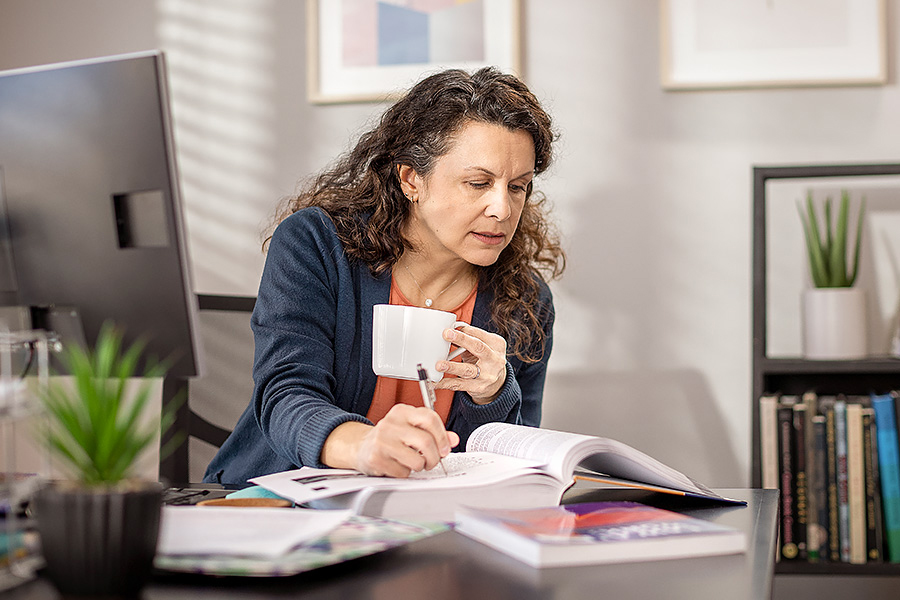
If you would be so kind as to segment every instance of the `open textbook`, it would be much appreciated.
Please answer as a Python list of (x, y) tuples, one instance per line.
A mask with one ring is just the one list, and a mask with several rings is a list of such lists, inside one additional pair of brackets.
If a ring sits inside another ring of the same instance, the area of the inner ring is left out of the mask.
[(467, 441), (466, 452), (452, 453), (443, 459), (446, 475), (440, 467), (412, 474), (406, 479), (367, 476), (353, 470), (305, 468), (254, 478), (251, 482), (293, 501), (315, 507), (348, 509), (357, 514), (387, 518), (452, 521), (457, 507), (514, 509), (557, 505), (576, 477), (737, 504), (745, 502), (724, 498), (678, 471), (623, 443), (611, 439), (503, 423), (488, 423), (476, 429)]

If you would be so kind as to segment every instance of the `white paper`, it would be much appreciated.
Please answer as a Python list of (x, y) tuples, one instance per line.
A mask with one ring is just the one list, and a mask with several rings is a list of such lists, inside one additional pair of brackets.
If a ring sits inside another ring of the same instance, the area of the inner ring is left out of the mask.
[(451, 489), (511, 479), (525, 472), (539, 471), (537, 462), (496, 454), (480, 452), (452, 453), (442, 459), (447, 472), (445, 476), (440, 465), (428, 471), (414, 472), (406, 479), (368, 476), (351, 470), (305, 468), (254, 478), (249, 481), (283, 497), (298, 503), (303, 503), (369, 488), (436, 489)]
[(296, 546), (323, 536), (349, 518), (352, 513), (343, 510), (321, 511), (293, 508), (221, 507), (193, 506), (163, 506), (158, 553), (166, 555), (215, 555), (272, 557), (284, 554)]

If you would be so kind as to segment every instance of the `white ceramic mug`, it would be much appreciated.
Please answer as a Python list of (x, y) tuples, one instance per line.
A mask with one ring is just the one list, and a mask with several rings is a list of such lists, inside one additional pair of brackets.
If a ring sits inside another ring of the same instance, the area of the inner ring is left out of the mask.
[(450, 353), (450, 342), (444, 339), (442, 334), (445, 329), (463, 326), (469, 323), (457, 321), (454, 313), (424, 308), (398, 305), (381, 304), (373, 306), (372, 368), (377, 375), (401, 379), (418, 380), (417, 364), (421, 363), (427, 372), (430, 380), (436, 382), (442, 380), (443, 374), (435, 370), (435, 364), (441, 360), (451, 360), (466, 350), (459, 348)]

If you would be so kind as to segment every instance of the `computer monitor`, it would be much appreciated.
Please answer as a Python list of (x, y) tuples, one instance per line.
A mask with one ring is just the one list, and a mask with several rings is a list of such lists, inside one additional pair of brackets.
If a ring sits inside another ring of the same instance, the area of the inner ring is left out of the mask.
[(197, 328), (197, 301), (193, 291), (168, 102), (166, 69), (162, 52), (155, 51), (0, 72), (0, 218), (0, 290), (0, 306), (46, 307), (72, 307), (79, 313), (86, 343), (93, 345), (103, 322), (111, 320), (124, 330), (126, 344), (141, 338), (146, 341), (146, 355), (173, 361), (168, 375), (178, 377), (198, 376), (200, 352)]

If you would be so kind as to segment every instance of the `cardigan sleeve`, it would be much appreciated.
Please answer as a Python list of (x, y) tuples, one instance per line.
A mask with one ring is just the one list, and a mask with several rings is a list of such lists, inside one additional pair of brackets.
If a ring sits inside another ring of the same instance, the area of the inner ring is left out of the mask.
[(339, 405), (335, 397), (335, 343), (338, 315), (346, 314), (345, 297), (339, 291), (353, 286), (340, 243), (329, 227), (323, 227), (321, 219), (329, 219), (322, 211), (314, 210), (302, 215), (298, 213), (287, 219), (276, 229), (271, 241), (256, 306), (251, 321), (255, 343), (253, 412), (264, 438), (275, 453), (297, 465), (322, 466), (319, 460), (323, 444), (333, 429), (343, 422), (354, 420), (369, 423), (366, 418)]

